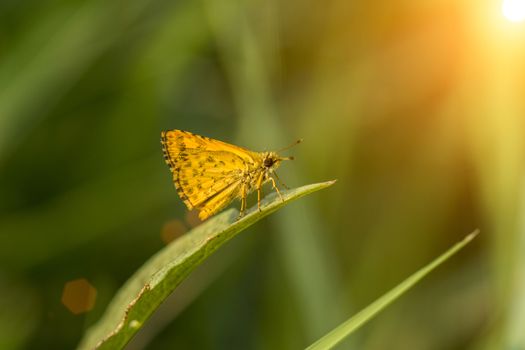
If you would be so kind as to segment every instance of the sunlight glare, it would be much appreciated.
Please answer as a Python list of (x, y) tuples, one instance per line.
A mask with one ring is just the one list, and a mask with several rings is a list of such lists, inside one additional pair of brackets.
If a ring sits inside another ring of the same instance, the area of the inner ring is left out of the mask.
[(505, 17), (510, 21), (515, 22), (520, 22), (525, 20), (525, 0), (503, 0), (502, 8), (502, 12)]

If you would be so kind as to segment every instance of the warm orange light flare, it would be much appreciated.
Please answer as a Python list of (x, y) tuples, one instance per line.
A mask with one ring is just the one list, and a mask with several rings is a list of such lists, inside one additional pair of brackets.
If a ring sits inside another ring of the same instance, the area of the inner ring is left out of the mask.
[(85, 278), (79, 279), (67, 282), (64, 287), (61, 302), (74, 314), (79, 314), (84, 313), (90, 311), (94, 307), (96, 299), (97, 291)]
[(525, 20), (525, 0), (503, 0), (502, 7), (502, 12), (505, 17), (510, 21), (515, 22), (520, 22)]

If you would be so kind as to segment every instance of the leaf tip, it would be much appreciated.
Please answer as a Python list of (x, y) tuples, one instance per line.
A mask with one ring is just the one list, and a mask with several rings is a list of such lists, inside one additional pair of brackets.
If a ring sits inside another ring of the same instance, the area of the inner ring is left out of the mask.
[(478, 229), (480, 228), (476, 229), (471, 233), (465, 237), (464, 241), (466, 242), (470, 242), (471, 241), (480, 233), (480, 229)]

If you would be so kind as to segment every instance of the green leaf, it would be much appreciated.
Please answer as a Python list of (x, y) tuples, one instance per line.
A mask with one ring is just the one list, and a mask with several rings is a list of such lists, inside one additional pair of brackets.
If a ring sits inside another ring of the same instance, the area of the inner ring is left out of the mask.
[(461, 241), (457, 243), (436, 259), (409, 277), (393, 289), (388, 292), (368, 306), (321, 338), (307, 348), (309, 350), (331, 349), (352, 333), (374, 317), (381, 311), (411, 288), (425, 276), (460, 250), (477, 236), (480, 231), (476, 230)]
[(125, 284), (118, 292), (106, 310), (101, 320), (88, 331), (79, 345), (79, 349), (122, 349), (142, 326), (157, 308), (194, 269), (223, 244), (259, 220), (294, 200), (303, 196), (332, 185), (335, 181), (313, 184), (282, 192), (283, 202), (279, 199), (276, 193), (269, 194), (261, 203), (261, 212), (254, 208), (250, 209), (243, 218), (237, 220), (238, 213), (237, 209), (230, 209), (210, 219), (175, 241), (155, 255), (138, 270)]

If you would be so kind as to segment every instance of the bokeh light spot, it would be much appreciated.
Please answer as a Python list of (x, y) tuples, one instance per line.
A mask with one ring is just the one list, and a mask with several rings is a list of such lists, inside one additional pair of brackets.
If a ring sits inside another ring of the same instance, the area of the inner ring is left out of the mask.
[(164, 224), (161, 230), (161, 238), (164, 243), (167, 244), (184, 234), (187, 231), (186, 226), (179, 220), (175, 219), (170, 221), (169, 221)]
[(510, 21), (515, 22), (520, 22), (525, 20), (525, 0), (503, 0), (502, 8), (502, 12), (505, 17)]
[(82, 278), (67, 282), (64, 287), (61, 300), (65, 307), (74, 314), (81, 314), (90, 311), (94, 307), (96, 299), (97, 291), (86, 279)]
[(202, 223), (202, 221), (198, 216), (198, 210), (192, 210), (186, 212), (186, 221), (190, 227), (195, 227)]

